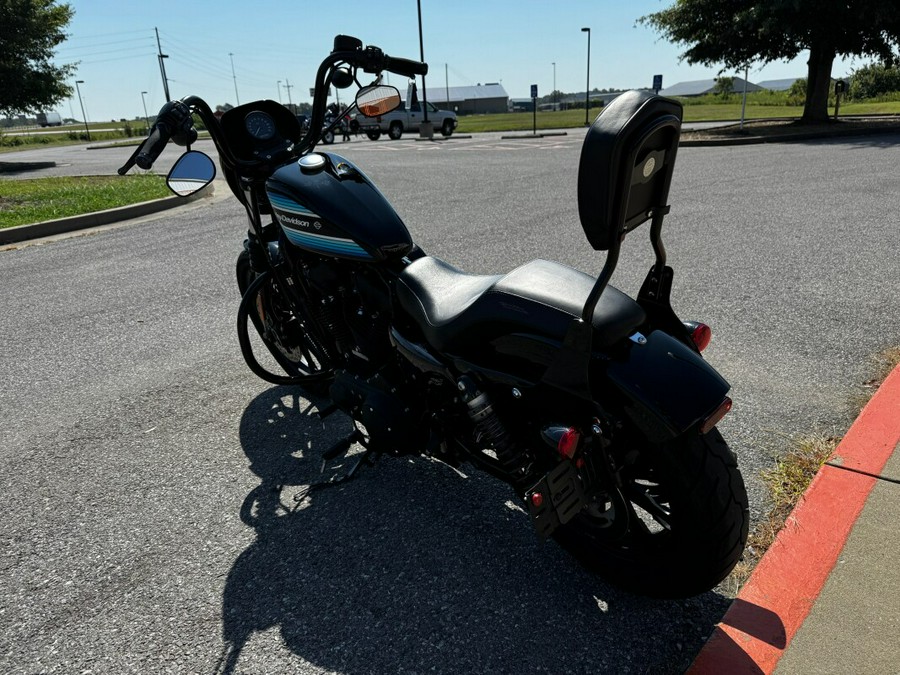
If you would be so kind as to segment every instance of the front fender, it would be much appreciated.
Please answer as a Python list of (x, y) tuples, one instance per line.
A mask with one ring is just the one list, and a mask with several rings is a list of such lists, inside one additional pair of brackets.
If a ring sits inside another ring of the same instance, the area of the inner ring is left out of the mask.
[(678, 340), (661, 331), (654, 331), (647, 336), (644, 344), (631, 340), (625, 356), (611, 358), (605, 369), (605, 377), (594, 378), (598, 398), (607, 399), (612, 394), (629, 418), (635, 423), (651, 442), (662, 443), (680, 435), (710, 415), (722, 402), (731, 386), (700, 355)]

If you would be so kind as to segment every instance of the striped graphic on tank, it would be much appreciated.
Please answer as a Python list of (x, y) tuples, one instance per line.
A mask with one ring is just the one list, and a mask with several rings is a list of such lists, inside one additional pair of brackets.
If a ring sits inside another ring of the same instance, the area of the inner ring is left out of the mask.
[(280, 226), (291, 243), (303, 248), (325, 254), (358, 259), (370, 260), (374, 257), (364, 250), (361, 246), (351, 239), (313, 232), (306, 228), (320, 228), (324, 226), (319, 215), (294, 200), (277, 193), (266, 191)]
[(319, 216), (304, 206), (291, 199), (276, 193), (268, 191), (267, 194), (271, 204), (280, 210), (289, 213), (315, 218), (319, 218)]

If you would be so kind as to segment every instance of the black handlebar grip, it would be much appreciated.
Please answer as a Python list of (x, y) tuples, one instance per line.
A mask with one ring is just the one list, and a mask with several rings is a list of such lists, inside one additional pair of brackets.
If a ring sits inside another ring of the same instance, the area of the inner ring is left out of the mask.
[(385, 55), (385, 69), (391, 72), (411, 78), (417, 75), (426, 75), (428, 71), (428, 63), (401, 58), (392, 57)]
[(169, 140), (170, 135), (166, 126), (158, 123), (154, 127), (151, 134), (143, 144), (135, 160), (138, 167), (145, 170), (150, 169), (165, 147)]

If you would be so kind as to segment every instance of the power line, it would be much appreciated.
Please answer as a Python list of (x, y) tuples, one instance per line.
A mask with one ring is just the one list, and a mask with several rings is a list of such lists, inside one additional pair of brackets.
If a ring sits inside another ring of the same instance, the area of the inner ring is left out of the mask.
[(121, 61), (141, 58), (141, 59), (155, 56), (155, 52), (148, 52), (127, 56), (122, 56), (105, 59), (90, 60), (86, 61), (80, 60), (62, 63), (61, 65), (71, 65), (80, 66), (89, 65), (114, 61)]
[(119, 48), (119, 49), (106, 50), (77, 55), (65, 55), (65, 58), (75, 58), (80, 59), (84, 57), (99, 56), (104, 56), (117, 53), (126, 52), (132, 52), (136, 50), (145, 50), (149, 47), (152, 48), (152, 45), (138, 45), (136, 46)]
[[(149, 32), (149, 29), (137, 29), (130, 31), (118, 31), (106, 33), (94, 34), (79, 34), (76, 39), (81, 40), (88, 40), (97, 38), (128, 35), (138, 33), (144, 33)], [(67, 38), (67, 41), (71, 40), (73, 38)]]
[(125, 44), (134, 45), (135, 42), (140, 41), (152, 41), (152, 36), (147, 36), (143, 38), (124, 40), (118, 40), (102, 43), (86, 45), (80, 45), (62, 46), (57, 51), (67, 52), (72, 51), (88, 49), (95, 49), (114, 45)]

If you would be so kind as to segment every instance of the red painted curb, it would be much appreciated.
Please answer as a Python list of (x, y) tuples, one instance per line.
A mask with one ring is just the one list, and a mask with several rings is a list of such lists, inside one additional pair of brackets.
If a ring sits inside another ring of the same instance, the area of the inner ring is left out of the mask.
[[(826, 465), (819, 472), (745, 585), (687, 672), (693, 675), (709, 674), (771, 673), (815, 603), (876, 481), (874, 477)], [(900, 369), (899, 365), (888, 377), (854, 422), (830, 459), (833, 464), (878, 475), (900, 442)]]

